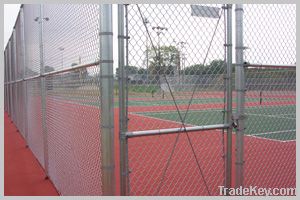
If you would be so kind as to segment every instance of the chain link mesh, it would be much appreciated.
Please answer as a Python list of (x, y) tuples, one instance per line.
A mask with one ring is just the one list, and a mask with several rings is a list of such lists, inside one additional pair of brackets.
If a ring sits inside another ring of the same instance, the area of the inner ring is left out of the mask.
[[(41, 83), (40, 79), (34, 79), (26, 81), (27, 103), (26, 108), (27, 106), (28, 129), (28, 136), (27, 141), (28, 145), (42, 166), (45, 167), (44, 158), (44, 148), (43, 139), (42, 122), (41, 87)], [(30, 4), (23, 6), (22, 10), (24, 18), (24, 28), (23, 32), (24, 38), (24, 45), (25, 59), (23, 60), (20, 59), (20, 63), (24, 63), (25, 67), (23, 68), (25, 71), (23, 78), (28, 78), (34, 76), (40, 75), (40, 61), (39, 38), (39, 25), (37, 21), (35, 21), (40, 15), (39, 5)], [(22, 43), (20, 41), (20, 56), (22, 49), (21, 47)]]
[[(101, 139), (100, 126), (100, 96), (99, 89), (100, 85), (99, 78), (99, 66), (95, 65), (94, 66), (77, 69), (66, 72), (48, 76), (46, 79), (46, 123), (48, 139), (49, 167), (49, 175), (59, 191), (62, 195), (101, 195), (101, 148), (100, 143)], [(49, 20), (44, 21), (44, 32), (43, 36), (44, 44), (44, 51), (45, 73), (91, 63), (99, 60), (99, 6), (91, 4), (57, 5), (44, 5), (44, 18)]]
[[(101, 169), (100, 92), (99, 66), (95, 64), (89, 64), (99, 62), (99, 5), (91, 4), (50, 4), (46, 5), (26, 4), (21, 7), (12, 36), (5, 51), (5, 75), (6, 87), (5, 91), (6, 109), (32, 151), (54, 184), (58, 192), (63, 195), (102, 195)], [(88, 66), (68, 71), (45, 76), (45, 88), (43, 87), (41, 73), (52, 73), (56, 71), (87, 64)], [(45, 106), (43, 107), (43, 98), (45, 98)], [(45, 127), (43, 127), (43, 120), (45, 120)]]
[[(128, 63), (125, 67), (128, 79), (127, 91), (128, 95), (128, 131), (153, 130), (171, 128), (180, 128), (184, 125), (188, 127), (205, 125), (220, 124), (224, 123), (224, 88), (225, 58), (224, 46), (225, 42), (224, 17), (222, 5), (209, 5), (211, 9), (204, 9), (203, 5), (194, 5), (202, 15), (196, 16), (191, 5), (169, 5), (165, 4), (149, 5), (128, 5), (128, 12)], [(179, 133), (175, 135), (156, 136), (128, 139), (128, 151), (130, 186), (130, 195), (218, 195), (218, 185), (223, 185), (224, 175), (222, 136), (222, 131), (215, 130), (190, 133)]]
[(296, 126), (296, 68), (288, 65), (296, 65), (296, 5), (273, 4), (271, 5), (266, 4), (264, 5), (245, 5), (244, 10), (244, 36), (245, 46), (250, 47), (245, 52), (245, 61), (251, 64), (255, 63), (259, 64), (270, 65), (265, 67), (253, 67), (249, 66), (245, 71), (246, 81), (246, 95), (245, 110), (246, 114), (245, 147), (245, 187), (252, 185), (267, 188), (296, 188)]
[[(102, 130), (113, 127), (106, 127), (101, 123), (108, 113), (101, 113), (101, 106), (112, 106), (110, 102), (101, 101), (103, 85), (99, 67), (100, 55), (100, 10), (98, 4), (26, 4), (21, 7), (14, 29), (4, 52), (5, 70), (4, 107), (40, 163), (61, 195), (103, 195), (102, 171), (110, 166), (103, 166), (103, 145)], [(208, 125), (224, 124), (226, 117), (226, 46), (226, 21), (225, 8), (221, 5), (155, 4), (131, 5), (126, 8), (126, 62), (125, 69), (127, 81), (125, 91), (126, 95), (126, 119), (129, 132), (148, 131), (158, 131), (171, 128), (185, 128)], [(244, 187), (255, 186), (269, 188), (280, 188), (295, 187), (296, 162), (296, 67), (296, 5), (246, 4), (244, 8), (244, 45), (247, 47), (244, 52), (246, 84), (245, 120), (246, 126), (244, 141)], [(128, 158), (129, 174), (128, 195), (219, 195), (219, 186), (224, 185), (226, 148), (227, 137), (223, 129), (189, 132), (183, 131), (175, 134), (128, 138)], [(114, 82), (114, 98), (118, 97), (118, 82)], [(115, 137), (116, 155), (118, 154), (119, 137)], [(117, 114), (119, 102), (113, 102), (117, 119)], [(116, 67), (114, 74), (119, 78), (120, 69)], [(114, 126), (118, 127), (118, 121), (110, 119)], [(101, 31), (101, 35), (110, 35), (111, 33)], [(119, 167), (115, 167), (115, 175), (119, 173)], [(116, 184), (119, 184), (119, 174), (116, 178)], [(120, 158), (116, 156), (116, 164)], [(120, 134), (116, 128), (115, 134)], [(236, 102), (231, 106), (236, 107)]]

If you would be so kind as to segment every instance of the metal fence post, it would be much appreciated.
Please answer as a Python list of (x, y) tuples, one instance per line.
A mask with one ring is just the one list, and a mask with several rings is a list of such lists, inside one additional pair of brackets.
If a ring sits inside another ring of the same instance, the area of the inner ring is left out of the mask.
[(244, 113), (245, 91), (245, 80), (244, 69), (243, 52), (244, 48), (243, 43), (243, 5), (237, 4), (235, 9), (236, 15), (236, 66), (235, 87), (237, 95), (237, 101), (236, 114), (235, 118), (237, 127), (236, 136), (236, 184), (235, 182), (236, 187), (243, 186), (244, 174), (244, 134), (245, 124), (244, 120), (245, 118)]
[(101, 4), (100, 7), (100, 73), (100, 79), (101, 113), (101, 148), (102, 170), (102, 193), (106, 196), (111, 195), (115, 195), (115, 178), (114, 143), (114, 112), (113, 89), (113, 43), (112, 20), (112, 5), (108, 4)]
[(28, 113), (27, 94), (27, 81), (24, 80), (26, 75), (26, 67), (25, 42), (25, 33), (24, 22), (24, 18), (23, 5), (20, 9), (20, 15), (21, 33), (21, 44), (22, 52), (23, 72), (22, 76), (23, 82), (22, 80), (23, 86), (23, 97), (22, 97), (24, 101), (23, 100), (24, 106), (23, 112), (24, 128), (23, 126), (25, 133), (24, 132), (25, 137), (26, 147), (28, 147), (28, 118), (27, 113)]
[[(12, 82), (13, 81), (12, 74), (12, 63), (11, 46), (11, 40), (10, 38), (8, 49), (8, 54), (9, 66), (8, 64), (9, 70), (9, 82)], [(13, 121), (14, 106), (13, 103), (13, 84), (11, 83), (9, 84), (10, 92), (10, 119), (12, 123)]]
[(12, 84), (13, 88), (13, 92), (14, 96), (13, 97), (14, 107), (14, 111), (13, 120), (17, 128), (17, 130), (19, 130), (18, 123), (18, 115), (17, 117), (18, 109), (17, 103), (18, 101), (17, 84), (15, 81), (17, 80), (16, 68), (17, 66), (16, 49), (16, 31), (15, 26), (12, 33), (12, 57), (13, 61), (12, 59), (13, 78), (14, 83)]
[(9, 98), (9, 71), (8, 62), (8, 58), (7, 49), (8, 45), (7, 44), (5, 51), (5, 57), (6, 73), (6, 89), (7, 99), (6, 97), (7, 101), (7, 111), (8, 115), (10, 115), (10, 111)]
[(13, 99), (14, 109), (13, 120), (15, 125), (16, 125), (18, 131), (19, 129), (18, 124), (19, 126), (18, 119), (18, 115), (17, 117), (18, 109), (18, 98), (17, 83), (15, 82), (17, 79), (16, 69), (17, 65), (17, 61), (16, 54), (17, 54), (16, 49), (16, 31), (15, 26), (12, 33), (12, 60), (13, 78), (14, 83), (12, 84), (13, 88), (13, 95), (14, 93)]
[(8, 42), (6, 53), (7, 65), (7, 74), (8, 88), (7, 86), (8, 94), (8, 111), (10, 119), (11, 119), (12, 106), (11, 103), (11, 83), (10, 85), (11, 77), (10, 61), (9, 44), (11, 42)]
[(5, 94), (4, 98), (5, 102), (5, 112), (8, 112), (8, 108), (7, 103), (8, 103), (7, 98), (8, 94), (7, 93), (7, 81), (8, 83), (7, 78), (7, 64), (6, 53), (6, 49), (5, 47), (4, 56), (4, 73), (5, 71), (4, 76), (4, 90)]
[(231, 188), (232, 164), (232, 4), (228, 4), (226, 5), (227, 9), (227, 25), (226, 29), (227, 35), (227, 40), (226, 44), (227, 52), (227, 61), (226, 66), (227, 64), (226, 85), (226, 113), (227, 111), (226, 118), (226, 123), (230, 125), (227, 129), (227, 141), (226, 158), (226, 162), (225, 183), (225, 187), (227, 188)]
[(44, 65), (44, 53), (43, 34), (44, 19), (43, 8), (43, 4), (40, 4), (40, 8), (39, 27), (39, 40), (40, 47), (39, 45), (40, 55), (40, 65), (41, 85), (41, 97), (42, 117), (42, 125), (43, 135), (44, 155), (44, 162), (45, 168), (46, 178), (48, 178), (48, 139), (46, 123), (46, 91), (45, 78), (46, 77), (42, 76), (45, 72)]
[(8, 101), (8, 114), (10, 118), (11, 116), (11, 104), (10, 99), (11, 101), (10, 93), (11, 95), (10, 86), (10, 73), (9, 58), (9, 40), (6, 48), (6, 60), (7, 68), (6, 66), (7, 70), (7, 80), (8, 84), (7, 85)]
[(127, 125), (126, 104), (126, 85), (127, 79), (124, 68), (125, 64), (125, 60), (124, 58), (125, 54), (124, 49), (125, 48), (124, 44), (124, 40), (126, 37), (124, 34), (124, 5), (119, 3), (118, 8), (118, 54), (119, 66), (118, 64), (119, 70), (118, 78), (119, 98), (119, 126), (120, 134), (119, 132), (120, 150), (120, 194), (123, 196), (127, 195), (130, 192), (126, 190), (129, 189), (128, 180), (129, 180), (128, 173), (128, 146), (126, 134), (127, 129)]

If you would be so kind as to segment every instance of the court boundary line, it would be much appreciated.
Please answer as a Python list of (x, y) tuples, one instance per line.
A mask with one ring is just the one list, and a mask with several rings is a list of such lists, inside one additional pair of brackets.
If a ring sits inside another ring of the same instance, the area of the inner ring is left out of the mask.
[[(269, 138), (261, 137), (254, 135), (249, 134), (245, 134), (245, 136), (250, 137), (257, 139), (269, 140), (275, 142), (285, 143), (288, 142), (293, 142), (297, 140), (278, 140)], [(171, 123), (181, 124), (180, 122), (164, 119), (154, 117), (150, 116), (146, 116), (139, 114), (135, 113), (131, 113), (129, 114), (135, 115), (140, 117), (144, 117), (157, 120), (164, 121)], [(186, 124), (186, 125), (191, 126), (198, 126), (196, 125), (190, 124)], [(234, 131), (233, 134), (236, 134)], [(216, 129), (215, 131), (217, 131)], [(289, 131), (291, 131), (290, 129)]]
[(269, 132), (256, 134), (252, 134), (255, 136), (260, 135), (270, 134), (277, 133), (292, 132), (297, 130), (295, 129), (290, 129), (292, 130), (287, 130), (277, 131)]
[(261, 137), (258, 135), (263, 135), (276, 133), (280, 133), (296, 131), (296, 129), (292, 130), (293, 129), (289, 130), (277, 131), (262, 133), (258, 134), (251, 134), (253, 135), (246, 134), (246, 136), (255, 137), (253, 138), (262, 139), (273, 141), (285, 143), (289, 142), (293, 142), (297, 140), (296, 139), (294, 140), (281, 140), (269, 138)]
[[(189, 111), (195, 112), (199, 112), (204, 111), (202, 112), (207, 112), (207, 110), (219, 111), (223, 111), (223, 109), (215, 108), (216, 109), (210, 108), (204, 107), (206, 108), (196, 109), (190, 109)], [(154, 110), (151, 111), (131, 112), (129, 113), (139, 113), (137, 114), (144, 113), (156, 113), (154, 112), (158, 113), (171, 112), (178, 112), (175, 109), (173, 110), (166, 110), (158, 111), (160, 110), (154, 111), (156, 110), (152, 111)], [(287, 106), (297, 106), (295, 105), (289, 104), (286, 104), (282, 105), (268, 105), (263, 108), (267, 108), (269, 109), (270, 107)], [(262, 108), (258, 105), (252, 106), (246, 107), (246, 111), (248, 109), (253, 110), (251, 109), (255, 109)], [(290, 114), (280, 114), (283, 115), (292, 115)], [(202, 105), (200, 104), (192, 104), (195, 105)], [(152, 107), (150, 106), (143, 106), (146, 107)], [(235, 109), (234, 107), (233, 110)]]
[[(130, 113), (128, 114), (135, 115), (140, 117), (144, 117), (156, 120), (165, 121), (171, 123), (175, 123), (181, 125), (182, 125), (182, 123), (177, 121), (173, 121), (171, 120), (158, 118), (150, 116), (146, 116), (136, 113)], [(198, 125), (188, 124), (189, 123), (184, 123), (185, 125), (193, 127), (191, 126), (196, 126)]]
[[(264, 117), (276, 118), (283, 119), (287, 119), (296, 120), (296, 118), (289, 117), (285, 117), (280, 114), (277, 115), (279, 116), (274, 115), (270, 115), (260, 114), (255, 114), (245, 113), (246, 115), (250, 115)], [(286, 113), (285, 115), (287, 115)], [(292, 115), (291, 113), (290, 115)]]
[[(129, 114), (135, 115), (141, 117), (151, 118), (156, 120), (165, 121), (171, 123), (181, 124), (180, 122), (169, 120), (158, 118), (150, 116), (147, 116), (140, 114), (141, 112), (129, 112)], [(287, 140), (285, 141), (273, 139), (261, 137), (249, 134), (245, 134), (245, 136), (251, 137), (256, 139), (260, 139), (269, 140), (275, 142), (287, 143), (288, 142), (294, 142), (297, 140)], [(51, 99), (56, 99), (56, 100), (68, 103), (75, 104), (83, 106), (92, 107), (100, 109), (98, 106), (90, 105), (86, 105), (78, 103), (79, 102), (68, 101), (60, 99), (53, 98)], [(196, 126), (196, 125), (184, 123), (188, 126)], [(150, 112), (151, 113), (156, 112), (165, 112), (163, 111), (150, 111)], [(254, 106), (247, 109), (252, 109), (257, 108)], [(190, 110), (193, 111), (201, 111), (203, 110), (198, 110), (194, 109), (196, 110)], [(290, 105), (282, 105), (285, 106), (292, 106)], [(144, 113), (150, 113), (149, 112), (146, 112), (142, 112)], [(218, 109), (216, 110), (223, 111), (219, 109)], [(205, 111), (202, 112), (206, 112), (206, 109)], [(232, 133), (235, 134), (235, 132)], [(212, 110), (214, 110), (213, 108)], [(174, 112), (176, 112), (175, 110)], [(217, 131), (216, 129), (215, 131)]]

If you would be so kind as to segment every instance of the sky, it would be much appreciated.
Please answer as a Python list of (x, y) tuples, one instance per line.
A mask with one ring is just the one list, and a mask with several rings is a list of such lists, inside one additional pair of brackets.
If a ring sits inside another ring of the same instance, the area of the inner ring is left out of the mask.
[(9, 37), (10, 37), (15, 23), (19, 10), (21, 4), (4, 4), (4, 50), (9, 39)]
[[(185, 65), (201, 64), (205, 59), (210, 40), (217, 23), (217, 18), (210, 18), (196, 17), (191, 15), (191, 8), (189, 4), (173, 5), (140, 5), (140, 14), (137, 6), (131, 4), (129, 7), (129, 65), (145, 68), (145, 57), (146, 44), (150, 45), (150, 38), (154, 45), (158, 45), (158, 38), (156, 32), (151, 28), (157, 26), (164, 26), (169, 29), (160, 36), (160, 44), (165, 46), (176, 45), (179, 41), (187, 42), (182, 52), (186, 55)], [(74, 63), (95, 61), (95, 55), (99, 53), (98, 46), (97, 23), (99, 23), (98, 18), (98, 7), (85, 4), (84, 6), (78, 6), (74, 5), (66, 6), (47, 6), (44, 13), (51, 19), (45, 23), (44, 28), (45, 54), (45, 63), (58, 69), (71, 66)], [(249, 48), (245, 52), (245, 59), (250, 62), (254, 63), (275, 64), (294, 64), (296, 60), (296, 5), (265, 5), (244, 5), (244, 45)], [(210, 62), (211, 60), (224, 58), (224, 19), (222, 17), (212, 44), (206, 63)], [(20, 4), (4, 4), (4, 48), (10, 36), (19, 10)], [(33, 20), (29, 20), (27, 25), (34, 28), (28, 28), (28, 39), (27, 44), (28, 52), (38, 51), (38, 40), (37, 23)], [(117, 14), (117, 5), (113, 5), (113, 29), (114, 71), (117, 67), (118, 63)], [(150, 37), (146, 37), (147, 33), (146, 29), (142, 22), (141, 14), (149, 20), (148, 29)], [(36, 10), (31, 11), (30, 9), (25, 14), (28, 19), (33, 19), (38, 15)], [(34, 62), (35, 57), (31, 57), (29, 66), (40, 65)], [(233, 10), (233, 44), (235, 40), (234, 34), (235, 16)], [(220, 7), (223, 5), (212, 5), (216, 7)], [(236, 57), (233, 56), (233, 63)], [(80, 13), (86, 13), (81, 16)]]

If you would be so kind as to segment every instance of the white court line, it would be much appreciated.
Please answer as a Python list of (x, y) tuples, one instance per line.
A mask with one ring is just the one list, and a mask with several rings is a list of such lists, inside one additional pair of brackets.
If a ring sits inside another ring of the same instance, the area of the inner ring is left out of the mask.
[(293, 130), (289, 130), (277, 131), (264, 133), (256, 134), (251, 134), (254, 136), (263, 135), (276, 133), (280, 133), (293, 132), (297, 130), (295, 129)]
[[(140, 114), (131, 112), (128, 114), (130, 114), (143, 117), (150, 118), (154, 119), (168, 122), (173, 123), (175, 123), (181, 125), (183, 124), (180, 122), (164, 119), (158, 118), (147, 116)], [(245, 134), (245, 136), (252, 137), (257, 139), (261, 139), (273, 141), (285, 143), (288, 142), (294, 142), (297, 140), (288, 140), (284, 141), (273, 139), (261, 137), (255, 136), (258, 134), (253, 135)], [(56, 100), (68, 103), (84, 106), (91, 107), (95, 107), (99, 109), (99, 107), (94, 105), (84, 105), (73, 101), (69, 101), (64, 99), (65, 100), (60, 99), (52, 98), (52, 100)], [(186, 124), (185, 122), (185, 125), (190, 126), (195, 126), (197, 125), (190, 124)], [(192, 110), (195, 111), (200, 111), (198, 110)], [(158, 112), (156, 111), (150, 111), (153, 112)], [(216, 130), (215, 130), (216, 132), (218, 131)], [(234, 131), (233, 134), (235, 134)], [(293, 130), (288, 130), (291, 131)], [(268, 132), (271, 133), (273, 132)], [(264, 134), (266, 134), (265, 132)]]
[[(176, 110), (166, 110), (158, 111), (160, 110), (156, 111), (155, 110), (153, 111), (154, 110), (150, 111), (146, 111), (130, 112), (131, 113), (144, 114), (142, 113), (146, 114), (147, 117), (147, 113), (151, 113), (164, 114), (177, 113), (179, 112), (175, 109)], [(224, 111), (221, 109), (210, 109), (206, 108), (202, 110), (193, 109), (195, 110), (189, 110), (189, 112), (205, 112), (220, 111)], [(184, 109), (180, 110), (182, 114), (185, 114), (186, 110), (187, 109)]]
[[(133, 113), (158, 113), (165, 114), (163, 113), (169, 114), (169, 112), (177, 112), (177, 110), (175, 109), (173, 110), (161, 110), (163, 111), (158, 110), (144, 111), (130, 112)], [(217, 108), (215, 109), (207, 107), (203, 107), (205, 108), (197, 109), (191, 109), (188, 111), (195, 112), (201, 112), (218, 111), (223, 111), (223, 109)], [(271, 106), (266, 106), (262, 108), (263, 107), (256, 106), (246, 107), (246, 110), (265, 109), (270, 109), (274, 107), (278, 107), (278, 105), (273, 106), (275, 105), (269, 105)], [(289, 106), (287, 107), (296, 106), (294, 105), (279, 105), (280, 106)], [(282, 115), (292, 115), (290, 114), (279, 114)], [(186, 109), (182, 109), (181, 111), (186, 111)], [(144, 106), (147, 107), (152, 107), (150, 106)], [(233, 112), (235, 109), (236, 108), (233, 108)], [(129, 107), (131, 107), (130, 105)]]
[[(144, 117), (157, 120), (164, 121), (171, 123), (175, 123), (181, 125), (182, 125), (182, 123), (177, 121), (175, 121), (164, 119), (154, 117), (150, 116), (146, 116), (141, 114), (135, 113), (131, 113), (129, 114), (135, 115), (140, 117)], [(186, 126), (198, 126), (196, 125), (190, 124), (184, 123)]]
[[(260, 139), (272, 141), (284, 143), (289, 142), (293, 142), (297, 140), (279, 140), (268, 138), (256, 136), (261, 134), (252, 134), (254, 135), (245, 134), (245, 136), (252, 137), (258, 139)], [(157, 120), (164, 121), (171, 123), (175, 123), (181, 125), (183, 124), (180, 122), (164, 119), (148, 116), (145, 116), (140, 114), (134, 113), (130, 113), (130, 114), (142, 117), (149, 118)], [(195, 126), (197, 125), (190, 124), (186, 124), (185, 122), (185, 125), (190, 126)], [(288, 132), (291, 132), (296, 130), (288, 130)], [(269, 132), (270, 135), (271, 134), (276, 132)], [(264, 134), (268, 134), (269, 133), (264, 133)], [(216, 132), (218, 131), (216, 130), (215, 130)], [(234, 131), (233, 134), (235, 134)]]
[(272, 141), (284, 143), (289, 142), (294, 142), (297, 140), (280, 140), (268, 138), (256, 136), (251, 135), (247, 135), (245, 136), (252, 137), (258, 139), (260, 139)]
[(258, 114), (254, 114), (246, 113), (246, 115), (252, 115), (256, 116), (269, 117), (273, 118), (286, 119), (291, 119), (295, 120), (296, 118), (289, 117), (285, 117), (281, 115), (275, 116), (277, 115), (270, 115)]
[(297, 140), (280, 140), (268, 138), (262, 137), (259, 136), (262, 135), (277, 133), (282, 133), (297, 131), (295, 130), (286, 130), (284, 131), (277, 131), (264, 133), (258, 134), (245, 134), (246, 136), (251, 137), (258, 139), (271, 140), (269, 141), (284, 142), (282, 143), (288, 142), (292, 142)]

